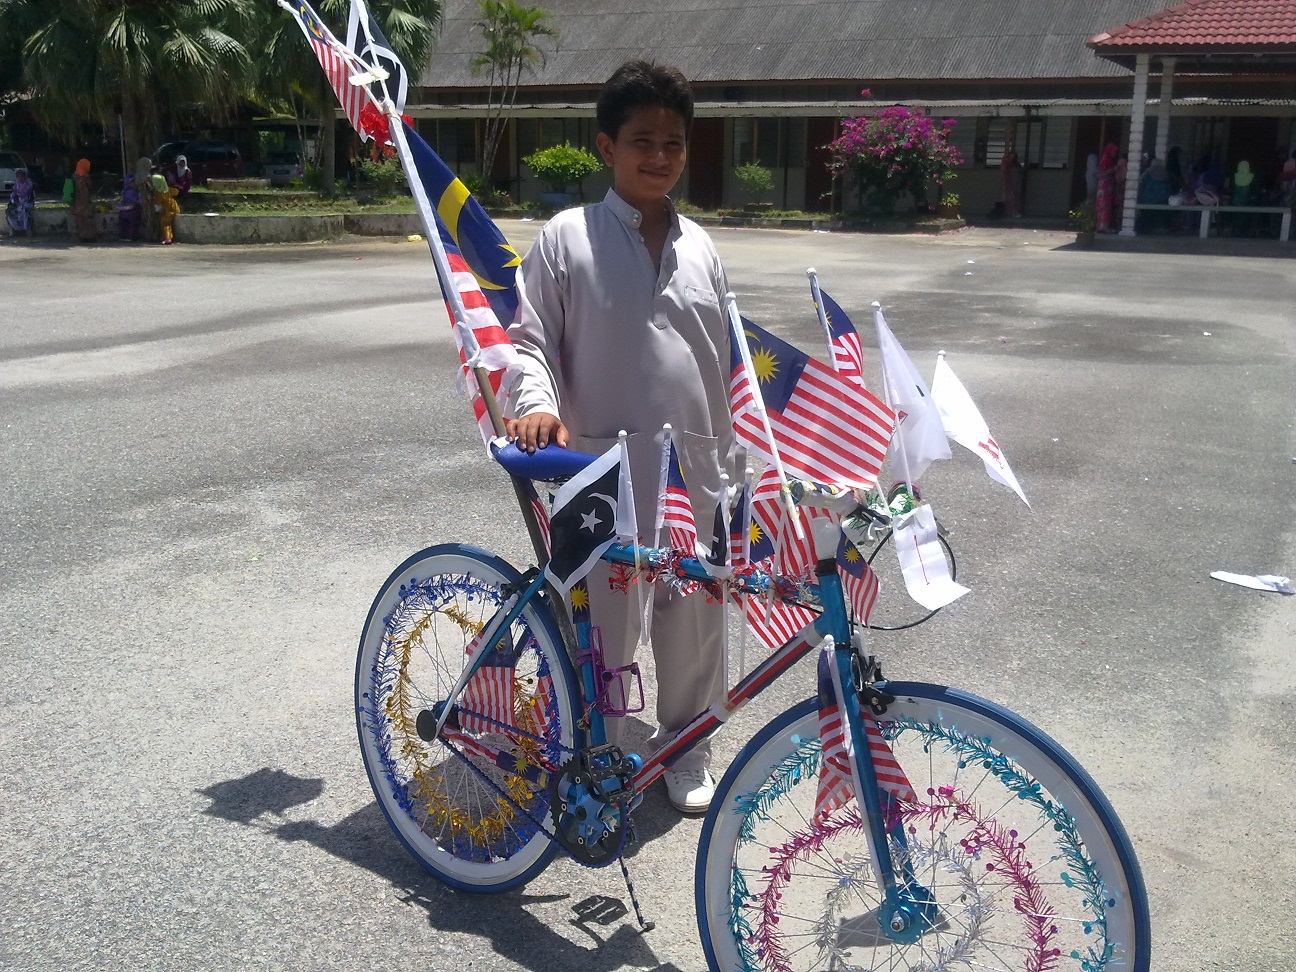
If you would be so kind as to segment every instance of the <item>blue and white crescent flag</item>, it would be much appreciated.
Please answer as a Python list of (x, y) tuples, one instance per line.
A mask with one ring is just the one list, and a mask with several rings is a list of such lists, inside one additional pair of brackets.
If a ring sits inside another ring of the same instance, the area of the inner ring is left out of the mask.
[(349, 79), (356, 71), (355, 65), (346, 55), (346, 50), (306, 0), (279, 0), (279, 5), (293, 14), (323, 69), (330, 85), (351, 124), (363, 138), (371, 137), (364, 127), (361, 116), (369, 101), (364, 88), (351, 84)]
[[(406, 69), (362, 0), (352, 0), (348, 20), (347, 47), (358, 55), (361, 60), (378, 68), (388, 76), (384, 79), (374, 77), (367, 85), (375, 103), (382, 104), (384, 86), (394, 103), (398, 113), (404, 111), (408, 90), (408, 77)], [(364, 80), (364, 75), (352, 75), (357, 80)]]
[(604, 552), (616, 539), (618, 513), (628, 498), (621, 497), (621, 445), (617, 444), (560, 487), (555, 495), (550, 518), (551, 556), (544, 573), (556, 589), (564, 594), (578, 581), (587, 575)]

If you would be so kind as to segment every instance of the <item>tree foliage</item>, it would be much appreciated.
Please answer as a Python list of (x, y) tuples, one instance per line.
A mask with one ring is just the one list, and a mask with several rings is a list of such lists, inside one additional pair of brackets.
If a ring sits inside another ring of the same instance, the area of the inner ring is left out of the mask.
[(943, 186), (954, 174), (953, 169), (962, 162), (961, 153), (947, 142), (954, 121), (949, 119), (937, 122), (930, 117), (902, 106), (882, 108), (874, 114), (852, 118), (843, 123), (840, 136), (827, 146), (830, 152), (829, 169), (839, 175), (851, 179), (862, 197), (872, 194), (886, 209), (900, 193), (909, 191), (918, 202), (925, 200), (926, 186), (930, 181)]
[(479, 0), (480, 18), (476, 23), (486, 45), (484, 52), (475, 57), (471, 62), (474, 74), (488, 68), (488, 113), (481, 171), (487, 183), (507, 124), (507, 115), (516, 102), (517, 90), (524, 72), (543, 62), (543, 52), (535, 42), (541, 37), (557, 37), (558, 31), (548, 24), (549, 14), (539, 6), (522, 6), (514, 0)]
[(128, 156), (140, 155), (160, 138), (163, 126), (195, 106), (218, 115), (231, 109), (248, 89), (252, 60), (246, 38), (256, 12), (254, 0), (0, 0), (0, 33), (17, 39), (23, 84), (33, 93), (32, 108), (48, 129), (76, 143), (82, 124), (99, 121), (106, 124), (121, 114)]

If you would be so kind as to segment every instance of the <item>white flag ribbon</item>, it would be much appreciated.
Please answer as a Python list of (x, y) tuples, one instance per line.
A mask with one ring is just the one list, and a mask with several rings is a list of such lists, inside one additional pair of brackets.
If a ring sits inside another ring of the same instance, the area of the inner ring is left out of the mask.
[(894, 545), (908, 594), (918, 603), (929, 610), (939, 609), (967, 593), (969, 589), (955, 582), (950, 575), (947, 562), (939, 542), (937, 525), (930, 504), (921, 504), (911, 512), (895, 518), (892, 523)]
[(1012, 489), (1029, 508), (1029, 503), (1000, 446), (991, 435), (987, 424), (963, 385), (946, 362), (943, 352), (939, 355), (931, 387), (931, 396), (936, 405), (944, 428), (949, 437), (982, 458), (987, 473), (992, 479)]

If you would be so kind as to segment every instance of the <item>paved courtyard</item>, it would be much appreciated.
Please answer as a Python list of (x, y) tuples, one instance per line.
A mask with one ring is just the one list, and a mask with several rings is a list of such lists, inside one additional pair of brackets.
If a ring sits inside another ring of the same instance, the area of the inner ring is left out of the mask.
[[(692, 860), (701, 821), (678, 818), (654, 790), (638, 816), (645, 841), (629, 863), (654, 932), (637, 934), (617, 868), (590, 872), (560, 861), (524, 890), (488, 898), (453, 892), (425, 875), (391, 835), (373, 801), (357, 751), (351, 700), (355, 643), (374, 592), (397, 563), (430, 543), (470, 540), (524, 564), (528, 551), (504, 479), (486, 461), (453, 381), (454, 352), (424, 246), (400, 240), (269, 247), (90, 247), (0, 241), (0, 459), (4, 471), (0, 627), (0, 968), (18, 970), (167, 970), (464, 969), (557, 972), (703, 968), (692, 907)], [(1033, 504), (1029, 510), (962, 452), (923, 479), (973, 592), (919, 629), (872, 640), (890, 675), (958, 685), (1016, 708), (1069, 748), (1102, 784), (1130, 831), (1151, 891), (1156, 972), (1290, 970), (1295, 952), (1296, 600), (1220, 584), (1211, 570), (1295, 575), (1296, 261), (1274, 243), (1162, 252), (1146, 242), (1075, 251), (1067, 234), (1006, 226), (925, 238), (714, 229), (743, 313), (816, 354), (821, 347), (803, 271), (812, 265), (873, 347), (867, 306), (879, 299), (897, 336), (928, 375), (941, 348), (987, 417)], [(806, 662), (731, 723), (717, 746), (723, 764), (764, 720), (812, 691)], [(507, 221), (501, 227), (522, 250), (540, 224)]]

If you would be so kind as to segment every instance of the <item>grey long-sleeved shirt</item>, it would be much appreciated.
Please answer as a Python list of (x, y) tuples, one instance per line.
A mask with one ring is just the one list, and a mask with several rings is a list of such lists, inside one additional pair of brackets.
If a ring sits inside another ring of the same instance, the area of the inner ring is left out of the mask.
[(509, 333), (522, 358), (523, 371), (511, 394), (515, 416), (544, 410), (560, 416), (572, 434), (574, 448), (596, 453), (606, 451), (621, 429), (634, 434), (630, 447), (641, 531), (654, 506), (661, 447), (652, 441), (666, 421), (672, 425), (701, 534), (706, 535), (719, 483), (719, 461), (737, 483), (744, 458), (734, 445), (728, 405), (729, 333), (722, 305), (729, 284), (711, 239), (697, 224), (674, 213), (658, 272), (639, 231), (640, 213), (610, 190), (601, 203), (560, 213), (547, 223), (522, 262), (518, 273), (519, 314)]

